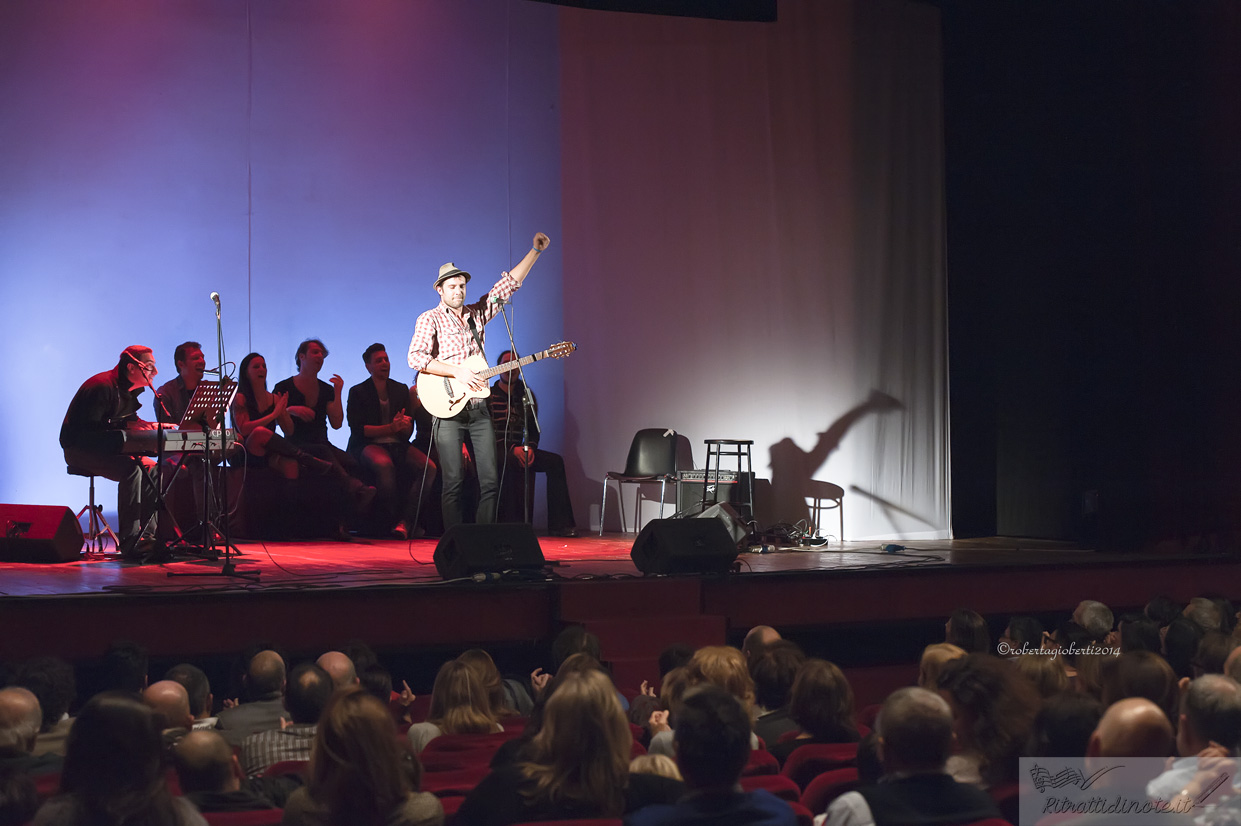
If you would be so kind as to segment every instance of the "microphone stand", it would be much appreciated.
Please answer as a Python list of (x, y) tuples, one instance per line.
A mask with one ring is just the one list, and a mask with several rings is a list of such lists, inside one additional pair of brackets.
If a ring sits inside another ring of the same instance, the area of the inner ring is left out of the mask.
[[(220, 575), (256, 581), (262, 576), (258, 570), (238, 570), (233, 561), (233, 554), (241, 555), (231, 539), (230, 518), (230, 505), (228, 494), (227, 439), (223, 425), (224, 409), (219, 409), (212, 420), (205, 420), (204, 455), (205, 459), (204, 476), (204, 528), (205, 534), (204, 551), (209, 557), (216, 552), (216, 527), (206, 510), (206, 504), (210, 498), (212, 424), (217, 424), (220, 437), (220, 480), (219, 484), (220, 502), (216, 506), (219, 518), (219, 531), (224, 553), (224, 562), (220, 573), (192, 572), (168, 572), (168, 577), (181, 576), (199, 577)], [(221, 308), (217, 294), (213, 293), (212, 298), (216, 307), (218, 366), (214, 372), (219, 376), (221, 388), (228, 380), (225, 376), (225, 354), (223, 342)]]
[[(523, 464), (523, 502), (522, 507), (524, 524), (532, 524), (531, 501), (531, 468), (532, 458), (529, 446), (529, 418), (533, 414), (536, 431), (542, 433), (534, 406), (533, 395), (524, 376), (524, 369), (521, 365), (508, 315), (502, 305), (500, 309), (504, 319), (510, 342), (510, 349), (513, 361), (517, 363), (517, 370), (524, 394), (522, 439), (521, 446), (526, 453), (526, 460)], [(509, 411), (511, 416), (511, 372), (510, 370), (509, 391), (510, 400)], [(504, 460), (507, 464), (507, 455)]]

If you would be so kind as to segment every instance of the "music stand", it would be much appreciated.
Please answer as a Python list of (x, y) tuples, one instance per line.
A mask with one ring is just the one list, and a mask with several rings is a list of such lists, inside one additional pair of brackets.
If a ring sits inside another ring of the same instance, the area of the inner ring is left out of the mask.
[[(237, 383), (226, 377), (219, 381), (200, 381), (187, 407), (180, 424), (183, 429), (192, 424), (202, 428), (206, 433), (203, 443), (204, 472), (203, 515), (201, 525), (203, 532), (201, 549), (203, 557), (214, 560), (220, 558), (215, 536), (221, 537), (224, 555), (223, 575), (256, 580), (260, 577), (260, 571), (238, 571), (233, 563), (232, 555), (241, 553), (231, 541), (227, 479), (227, 468), (223, 466), (227, 451), (234, 441), (232, 432), (221, 427), (225, 412), (231, 404), (238, 388)], [(212, 496), (212, 468), (211, 457), (213, 444), (218, 444), (222, 471), (220, 479), (220, 498)], [(215, 573), (182, 573), (169, 571), (168, 576), (217, 576)]]

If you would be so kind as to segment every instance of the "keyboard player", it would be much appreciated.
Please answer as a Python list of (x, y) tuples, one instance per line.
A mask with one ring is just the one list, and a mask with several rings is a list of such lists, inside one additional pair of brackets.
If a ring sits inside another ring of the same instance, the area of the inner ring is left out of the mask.
[(117, 430), (154, 429), (160, 425), (141, 420), (137, 414), (142, 405), (138, 397), (158, 372), (151, 348), (133, 344), (123, 350), (115, 367), (91, 377), (81, 385), (70, 404), (60, 431), (60, 442), (68, 465), (118, 482), (118, 511), (121, 552), (126, 560), (139, 561), (158, 552), (155, 536), (155, 519), (150, 520), (156, 499), (153, 472), (154, 460), (148, 457), (124, 455), (119, 452), (121, 443)]

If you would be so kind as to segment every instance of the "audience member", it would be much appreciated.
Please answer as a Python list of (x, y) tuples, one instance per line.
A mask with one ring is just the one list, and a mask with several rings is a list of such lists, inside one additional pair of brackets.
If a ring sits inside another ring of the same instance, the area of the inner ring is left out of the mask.
[(951, 614), (945, 625), (945, 642), (958, 646), (968, 653), (991, 653), (990, 633), (985, 619), (979, 613), (966, 609), (958, 609)]
[(15, 769), (0, 767), (0, 826), (24, 826), (30, 822), (39, 808), (39, 798), (34, 780), (29, 774)]
[(206, 822), (190, 801), (170, 794), (165, 779), (161, 733), (155, 714), (128, 692), (108, 692), (94, 696), (81, 710), (69, 734), (59, 794), (47, 801), (36, 816), (32, 826), (83, 826), (101, 824), (133, 826), (206, 826)]
[(1122, 654), (1118, 657), (1105, 663), (1102, 670), (1100, 698), (1105, 708), (1124, 698), (1141, 697), (1148, 699), (1164, 710), (1170, 721), (1176, 720), (1177, 692), (1177, 678), (1168, 663), (1157, 653), (1146, 651), (1135, 651)]
[(1028, 739), (1040, 702), (1034, 686), (1006, 661), (976, 653), (948, 663), (940, 677), (939, 688), (950, 704), (962, 753), (954, 756), (954, 764), (949, 767), (959, 780), (973, 779), (973, 768), (984, 787), (1014, 780), (1017, 775), (1019, 756)]
[(675, 668), (682, 667), (688, 664), (694, 653), (693, 647), (684, 643), (673, 643), (664, 648), (661, 652), (658, 659), (660, 680), (662, 681), (667, 674)]
[(277, 729), (290, 719), (283, 700), (286, 683), (285, 663), (280, 654), (273, 650), (268, 649), (257, 652), (250, 658), (242, 685), (249, 700), (231, 708), (224, 708), (218, 716), (219, 727), (230, 745), (239, 746), (244, 739), (255, 733)]
[(1176, 602), (1166, 595), (1157, 595), (1148, 602), (1144, 609), (1145, 616), (1154, 622), (1161, 628), (1165, 627), (1182, 614), (1184, 606)]
[(860, 738), (854, 719), (854, 697), (851, 687), (841, 670), (833, 663), (819, 659), (808, 659), (799, 670), (792, 686), (790, 701), (790, 715), (800, 728), (799, 734), (793, 739), (771, 744), (768, 750), (783, 765), (793, 751), (806, 744), (856, 743)]
[(330, 675), (316, 664), (303, 663), (292, 670), (283, 700), (292, 722), (282, 728), (257, 732), (242, 740), (241, 753), (243, 770), (248, 777), (255, 777), (278, 762), (309, 760), (312, 744), (320, 717), (334, 689)]
[(1220, 614), (1220, 626), (1219, 630), (1230, 635), (1234, 632), (1237, 626), (1237, 612), (1232, 602), (1228, 599), (1221, 596), (1212, 596), (1208, 597), (1216, 606)]
[(1203, 597), (1193, 597), (1183, 610), (1183, 615), (1193, 621), (1204, 633), (1220, 630), (1222, 619), (1220, 608), (1213, 600)]
[(1030, 681), (1044, 700), (1069, 690), (1069, 679), (1063, 663), (1059, 657), (1052, 657), (1037, 653), (1029, 653), (1018, 656), (1012, 660), (1015, 669)]
[(1159, 654), (1162, 650), (1162, 642), (1159, 625), (1152, 620), (1143, 617), (1127, 621), (1123, 617), (1119, 624), (1119, 646), (1122, 654), (1127, 652), (1143, 650)]
[(747, 663), (753, 663), (766, 646), (783, 639), (777, 630), (769, 626), (759, 625), (750, 629), (744, 637), (741, 649)]
[(43, 719), (38, 699), (32, 691), (17, 686), (0, 689), (0, 768), (11, 769), (33, 775), (55, 773), (61, 769), (62, 760), (59, 755), (52, 753), (35, 754), (33, 751)]
[(1174, 741), (1173, 728), (1166, 715), (1157, 705), (1144, 698), (1136, 697), (1120, 700), (1107, 707), (1087, 745), (1087, 758), (1139, 757), (1165, 757), (1170, 754)]
[(680, 826), (684, 824), (751, 824), (755, 826), (791, 826), (797, 822), (793, 811), (786, 803), (765, 790), (746, 792), (739, 789), (738, 780), (751, 752), (750, 708), (729, 690), (710, 683), (702, 683), (686, 692), (678, 719), (675, 737), (676, 760), (689, 792), (674, 804), (649, 806), (632, 813), (625, 821), (632, 826)]
[[(685, 671), (686, 687), (708, 684), (716, 685), (728, 691), (741, 702), (752, 720), (755, 696), (754, 684), (750, 676), (745, 658), (740, 650), (727, 646), (707, 646), (696, 651)], [(652, 722), (652, 735), (649, 752), (674, 756), (673, 747), (674, 738), (673, 729), (665, 714), (658, 723)], [(751, 733), (752, 748), (759, 748), (757, 737)]]
[(1164, 657), (1179, 678), (1193, 678), (1193, 661), (1204, 632), (1196, 622), (1187, 617), (1180, 617), (1170, 622), (1164, 633)]
[(871, 731), (859, 741), (856, 759), (856, 766), (860, 785), (873, 785), (879, 782), (883, 774), (882, 761), (879, 752), (879, 737), (876, 731)]
[(1102, 644), (1113, 628), (1114, 620), (1112, 611), (1104, 603), (1092, 600), (1082, 600), (1074, 610), (1072, 620), (1085, 629), (1094, 643)]
[(629, 770), (631, 774), (652, 774), (680, 781), (684, 781), (674, 760), (664, 755), (641, 754), (630, 761)]
[(1008, 647), (1006, 651), (1002, 649), (997, 652), (1004, 656), (1014, 657), (1025, 651), (1036, 651), (1040, 648), (1044, 629), (1042, 623), (1034, 617), (1022, 615), (1011, 617), (1008, 625), (998, 641)]
[(306, 786), (291, 795), (286, 805), (283, 823), (293, 826), (435, 826), (444, 822), (443, 807), (434, 795), (417, 791), (420, 780), (420, 769), (416, 760), (400, 745), (394, 723), (386, 705), (359, 688), (346, 688), (335, 693), (328, 703), (315, 736)]
[(450, 660), (439, 669), (433, 687), (427, 720), (412, 725), (407, 734), (408, 741), (415, 754), (420, 753), (432, 739), (443, 734), (483, 734), (499, 732), (503, 729), (492, 711), (484, 685), (473, 668), (459, 660)]
[(825, 822), (828, 826), (874, 824), (885, 826), (914, 826), (933, 823), (963, 823), (1001, 817), (998, 808), (987, 793), (971, 785), (958, 782), (945, 772), (945, 765), (952, 751), (954, 726), (953, 713), (942, 697), (920, 688), (902, 688), (890, 695), (883, 705), (876, 723), (880, 757), (884, 772), (884, 782), (843, 794), (829, 805)]
[(101, 668), (103, 691), (123, 691), (132, 694), (136, 699), (148, 685), (149, 656), (145, 648), (135, 642), (127, 640), (117, 640), (110, 644), (102, 659)]
[(524, 729), (519, 737), (506, 740), (496, 751), (490, 763), (493, 770), (522, 760), (529, 745), (542, 729), (546, 705), (555, 692), (558, 686), (564, 683), (570, 675), (598, 672), (610, 681), (610, 677), (597, 660), (587, 654), (580, 653), (571, 656), (562, 663), (558, 672), (547, 684), (535, 702)]
[(1026, 749), (1027, 756), (1038, 757), (1084, 757), (1090, 737), (1095, 730), (1103, 714), (1104, 706), (1099, 700), (1091, 696), (1075, 693), (1061, 693), (1045, 699), (1034, 721), (1030, 742)]
[(790, 717), (789, 704), (793, 684), (806, 658), (799, 646), (792, 642), (781, 640), (764, 647), (755, 660), (751, 661), (751, 675), (754, 682), (757, 714), (754, 727), (755, 734), (769, 746), (777, 743), (781, 735), (798, 730), (798, 724)]
[(246, 811), (260, 809), (283, 808), (288, 796), (301, 785), (300, 777), (289, 775), (274, 777), (244, 778), (239, 761), (232, 749), (218, 732), (207, 730), (192, 731), (180, 739), (173, 748), (172, 757), (182, 794), (204, 813)]
[(328, 673), (332, 680), (334, 689), (338, 690), (357, 686), (359, 681), (354, 662), (344, 653), (337, 651), (329, 651), (320, 656), (316, 662), (318, 666)]
[(1165, 772), (1154, 779), (1147, 786), (1148, 797), (1169, 800), (1187, 786), (1197, 771), (1198, 755), (1212, 745), (1222, 747), (1231, 755), (1241, 741), (1241, 686), (1231, 679), (1218, 674), (1208, 674), (1192, 681), (1182, 697), (1176, 737), (1176, 749), (1179, 756)]
[(474, 826), (489, 826), (542, 820), (622, 816), (652, 803), (675, 801), (683, 791), (682, 784), (662, 776), (628, 772), (633, 739), (609, 677), (600, 671), (566, 674), (546, 704), (542, 727), (525, 752), (525, 761), (496, 769), (471, 792), (456, 814), (456, 820)]
[(1222, 631), (1207, 631), (1200, 641), (1194, 658), (1191, 663), (1195, 677), (1205, 674), (1222, 674), (1225, 663), (1231, 653), (1241, 642)]
[(187, 663), (182, 663), (171, 667), (163, 679), (175, 681), (184, 687), (188, 696), (193, 721), (192, 730), (209, 730), (217, 728), (218, 719), (211, 714), (214, 700), (207, 675), (197, 666)]
[(948, 643), (936, 643), (925, 647), (920, 659), (917, 686), (932, 691), (938, 690), (939, 676), (945, 665), (951, 661), (966, 656), (967, 652), (959, 646)]
[(165, 746), (170, 747), (192, 729), (194, 721), (187, 692), (181, 684), (171, 680), (163, 680), (152, 684), (145, 689), (142, 696), (143, 701), (155, 714), (161, 728)]
[(64, 756), (65, 743), (72, 720), (68, 714), (76, 695), (76, 681), (73, 667), (62, 658), (51, 656), (41, 656), (27, 661), (17, 671), (12, 684), (28, 689), (37, 696), (43, 715), (42, 725), (33, 750), (34, 754), (53, 753)]
[(502, 677), (492, 658), (485, 650), (476, 648), (464, 652), (457, 658), (472, 667), (478, 675), (488, 696), (493, 714), (498, 718), (528, 715), (533, 707), (533, 701), (526, 689), (517, 680), (507, 680)]

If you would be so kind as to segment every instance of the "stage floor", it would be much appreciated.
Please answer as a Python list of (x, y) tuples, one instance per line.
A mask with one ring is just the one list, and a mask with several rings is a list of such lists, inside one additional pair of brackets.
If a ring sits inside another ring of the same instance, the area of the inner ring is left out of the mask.
[[(292, 542), (238, 541), (241, 556), (235, 557), (237, 570), (259, 572), (257, 582), (223, 576), (223, 562), (185, 557), (158, 566), (126, 563), (110, 550), (103, 557), (58, 564), (0, 563), (0, 597), (175, 593), (184, 591), (297, 589), (443, 585), (433, 561), (437, 538), (406, 541), (359, 539), (349, 542), (324, 540)], [(896, 553), (884, 553), (882, 542), (833, 544), (817, 548), (775, 547), (770, 553), (739, 553), (737, 572), (742, 575), (909, 570), (950, 566), (1028, 566), (1114, 563), (1133, 560), (1133, 556), (1097, 553), (1062, 542), (990, 538), (912, 543)], [(540, 546), (548, 564), (548, 581), (643, 577), (629, 558), (634, 534), (609, 534), (566, 539), (539, 537)]]

